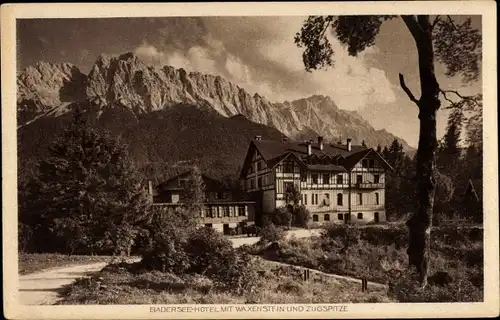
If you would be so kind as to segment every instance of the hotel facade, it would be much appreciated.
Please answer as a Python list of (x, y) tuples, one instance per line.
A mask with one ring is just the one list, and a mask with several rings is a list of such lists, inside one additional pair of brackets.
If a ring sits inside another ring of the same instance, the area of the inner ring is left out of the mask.
[(271, 140), (262, 140), (260, 136), (256, 136), (249, 146), (240, 176), (241, 187), (256, 200), (256, 212), (266, 213), (273, 212), (276, 208), (289, 206), (293, 201), (288, 195), (294, 190), (300, 194), (300, 203), (310, 211), (313, 223), (321, 224), (326, 222), (343, 223), (378, 223), (386, 220), (385, 201), (385, 182), (386, 172), (393, 169), (374, 149), (352, 144), (349, 138), (346, 143), (328, 144), (324, 142), (322, 137), (318, 137), (316, 143), (311, 140), (304, 142), (289, 142), (285, 137), (281, 141)]

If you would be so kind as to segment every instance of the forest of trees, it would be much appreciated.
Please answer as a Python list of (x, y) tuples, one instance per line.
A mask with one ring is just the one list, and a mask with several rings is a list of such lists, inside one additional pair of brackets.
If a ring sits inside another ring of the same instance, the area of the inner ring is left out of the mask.
[[(479, 210), (467, 213), (466, 192), (470, 180), (480, 198), (482, 194), (482, 128), (481, 119), (482, 107), (479, 103), (475, 108), (466, 110), (452, 105), (445, 134), (438, 144), (438, 149), (436, 155), (436, 161), (437, 165), (435, 170), (436, 184), (436, 190), (434, 200), (434, 224), (438, 225), (444, 220), (450, 220), (456, 218), (465, 219), (470, 222), (481, 223), (483, 218)], [(388, 219), (395, 221), (408, 219), (410, 214), (417, 210), (416, 186), (416, 158), (410, 158), (404, 151), (402, 145), (395, 139), (390, 146), (378, 146), (377, 150), (395, 170), (387, 173), (386, 196), (386, 208), (388, 215)]]

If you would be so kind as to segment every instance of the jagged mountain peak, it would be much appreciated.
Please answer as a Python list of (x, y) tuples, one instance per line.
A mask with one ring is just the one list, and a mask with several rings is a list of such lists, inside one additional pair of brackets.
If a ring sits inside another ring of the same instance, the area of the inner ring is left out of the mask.
[[(83, 99), (91, 101), (101, 108), (118, 105), (129, 109), (135, 114), (142, 114), (169, 108), (177, 104), (192, 104), (206, 110), (212, 110), (225, 117), (241, 115), (254, 122), (273, 127), (292, 138), (310, 132), (321, 134), (327, 139), (336, 139), (340, 136), (353, 138), (353, 142), (360, 143), (363, 139), (370, 146), (389, 144), (395, 137), (385, 132), (378, 132), (372, 127), (357, 113), (340, 109), (330, 96), (316, 94), (309, 97), (281, 103), (269, 101), (259, 93), (251, 94), (243, 88), (219, 75), (213, 75), (167, 66), (156, 69), (147, 65), (132, 51), (117, 56), (99, 55), (88, 76), (83, 75), (78, 69), (70, 64), (64, 64), (60, 67), (61, 81), (53, 83), (45, 78), (38, 77), (41, 84), (25, 83), (21, 74), (17, 81), (22, 91), (41, 98), (34, 99), (31, 108), (37, 110), (48, 106), (52, 108), (64, 101)], [(79, 88), (80, 93), (72, 96), (67, 94), (63, 100), (58, 95), (63, 83), (71, 83), (73, 88)], [(53, 65), (41, 63), (38, 69), (55, 70)]]

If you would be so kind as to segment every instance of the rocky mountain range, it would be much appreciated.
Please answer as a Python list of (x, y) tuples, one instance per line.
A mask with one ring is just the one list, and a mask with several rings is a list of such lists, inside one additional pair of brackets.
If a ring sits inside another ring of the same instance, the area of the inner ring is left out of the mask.
[[(41, 62), (27, 68), (17, 76), (18, 127), (29, 126), (41, 119), (57, 118), (69, 112), (75, 102), (83, 102), (92, 105), (98, 116), (108, 112), (110, 108), (119, 108), (129, 111), (132, 119), (138, 122), (140, 118), (150, 113), (168, 109), (180, 104), (196, 106), (199, 110), (213, 111), (224, 117), (243, 116), (251, 122), (275, 128), (292, 139), (315, 139), (315, 135), (323, 135), (325, 139), (334, 142), (340, 138), (344, 140), (350, 136), (355, 144), (364, 140), (368, 146), (388, 145), (397, 137), (384, 130), (376, 130), (357, 113), (340, 109), (330, 97), (317, 95), (302, 99), (278, 103), (269, 101), (258, 94), (252, 95), (242, 88), (221, 77), (186, 71), (168, 66), (158, 69), (146, 65), (132, 52), (115, 57), (100, 55), (88, 75), (83, 74), (77, 67), (68, 63), (56, 64)], [(405, 141), (398, 138), (406, 150), (412, 150)]]

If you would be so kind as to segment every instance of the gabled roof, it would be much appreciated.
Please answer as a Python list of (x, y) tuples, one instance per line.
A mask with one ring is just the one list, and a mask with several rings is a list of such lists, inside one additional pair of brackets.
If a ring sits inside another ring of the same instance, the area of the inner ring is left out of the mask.
[(322, 159), (327, 158), (338, 159), (341, 166), (335, 165), (308, 165), (304, 162), (309, 156), (307, 153), (307, 146), (306, 142), (284, 142), (273, 140), (253, 140), (250, 144), (245, 161), (243, 165), (240, 177), (243, 178), (248, 169), (254, 151), (258, 152), (262, 157), (270, 169), (288, 157), (292, 156), (296, 159), (298, 163), (312, 170), (320, 170), (343, 171), (350, 170), (354, 165), (373, 152), (387, 170), (392, 170), (392, 167), (377, 153), (373, 149), (358, 145), (351, 145), (351, 151), (348, 150), (347, 145), (341, 144), (329, 144), (325, 143), (322, 151), (316, 143), (312, 143), (311, 148), (312, 155)]
[[(178, 181), (188, 177), (191, 171), (187, 171), (183, 173), (173, 177), (157, 185), (157, 188), (164, 191), (167, 190), (181, 190), (183, 186), (181, 186)], [(205, 175), (201, 173), (202, 180), (205, 185), (206, 191), (223, 191), (228, 189), (223, 183), (219, 181)]]
[(343, 166), (349, 170), (353, 168), (354, 166), (365, 158), (369, 155), (374, 155), (381, 163), (386, 170), (393, 170), (392, 166), (378, 153), (374, 150), (371, 148), (351, 155), (346, 158), (343, 164)]

